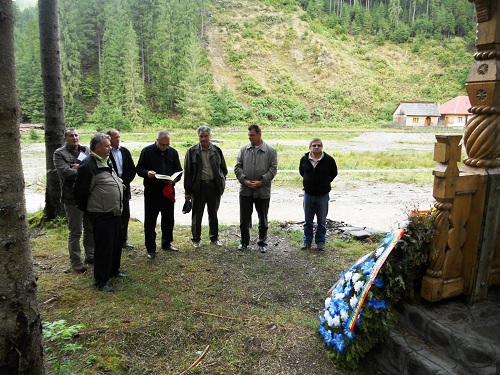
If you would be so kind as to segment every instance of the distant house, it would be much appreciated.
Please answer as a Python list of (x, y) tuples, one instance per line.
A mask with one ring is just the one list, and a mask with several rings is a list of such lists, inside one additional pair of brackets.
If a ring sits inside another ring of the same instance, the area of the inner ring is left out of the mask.
[(449, 101), (438, 107), (438, 109), (441, 115), (441, 123), (446, 126), (460, 127), (464, 128), (467, 123), (468, 117), (471, 115), (468, 110), (471, 106), (470, 101), (468, 96), (458, 96), (453, 99)]
[(393, 114), (393, 125), (410, 126), (437, 126), (440, 118), (440, 114), (435, 103), (429, 102), (400, 102)]

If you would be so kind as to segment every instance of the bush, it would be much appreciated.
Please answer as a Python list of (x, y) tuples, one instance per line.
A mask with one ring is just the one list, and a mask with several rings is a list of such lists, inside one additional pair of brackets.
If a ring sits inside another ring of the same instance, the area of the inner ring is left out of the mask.
[(117, 130), (126, 132), (133, 130), (132, 124), (129, 119), (127, 119), (119, 108), (113, 106), (106, 103), (101, 103), (90, 117), (88, 120), (88, 123), (94, 126), (97, 131), (104, 131), (111, 127), (116, 128)]

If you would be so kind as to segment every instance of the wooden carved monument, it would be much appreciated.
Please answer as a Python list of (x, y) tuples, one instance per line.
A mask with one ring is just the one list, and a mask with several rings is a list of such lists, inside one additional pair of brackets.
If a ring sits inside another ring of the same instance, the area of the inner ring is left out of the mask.
[(478, 19), (476, 45), (478, 51), (474, 56), (475, 62), (467, 79), (466, 88), (471, 104), (471, 116), (464, 131), (463, 142), (467, 156), (463, 161), (464, 165), (459, 169), (457, 165), (461, 154), (460, 136), (437, 136), (434, 157), (437, 164), (433, 172), (435, 178), (433, 193), (436, 200), (436, 233), (433, 239), (432, 250), (429, 256), (430, 265), (422, 285), (422, 297), (430, 301), (435, 301), (465, 293), (470, 303), (485, 299), (489, 286), (500, 284), (500, 0), (468, 0), (474, 3)]

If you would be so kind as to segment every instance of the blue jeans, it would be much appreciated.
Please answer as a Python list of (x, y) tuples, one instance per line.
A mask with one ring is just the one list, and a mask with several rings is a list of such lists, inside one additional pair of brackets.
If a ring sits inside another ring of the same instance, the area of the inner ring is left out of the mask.
[(326, 241), (326, 222), (329, 206), (329, 193), (319, 196), (314, 196), (304, 192), (304, 196), (303, 205), (305, 217), (304, 230), (303, 242), (307, 244), (311, 244), (313, 239), (314, 229), (314, 215), (317, 219), (317, 226), (315, 238), (315, 243), (318, 245), (324, 245)]

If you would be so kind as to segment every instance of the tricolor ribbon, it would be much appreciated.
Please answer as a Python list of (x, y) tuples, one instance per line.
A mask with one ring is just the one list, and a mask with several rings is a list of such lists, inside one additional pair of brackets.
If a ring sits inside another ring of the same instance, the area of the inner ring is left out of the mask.
[[(347, 325), (352, 332), (359, 317), (359, 313), (362, 307), (370, 289), (378, 273), (392, 251), (396, 246), (397, 243), (403, 236), (406, 230), (402, 229), (398, 229), (389, 234), (384, 238), (379, 246), (378, 246), (376, 252), (382, 245), (384, 248), (375, 263), (372, 271), (364, 285), (359, 298), (347, 322)], [(354, 266), (359, 265), (369, 257), (365, 256), (356, 262)], [(369, 254), (370, 256), (373, 252)]]

